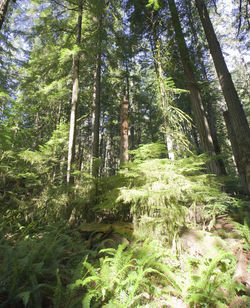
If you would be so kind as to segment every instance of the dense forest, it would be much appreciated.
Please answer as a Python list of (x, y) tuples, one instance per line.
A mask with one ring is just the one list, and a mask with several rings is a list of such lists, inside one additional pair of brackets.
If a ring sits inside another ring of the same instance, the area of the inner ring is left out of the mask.
[(250, 170), (249, 29), (249, 0), (0, 0), (0, 290), (0, 307), (7, 308), (149, 307), (196, 308), (250, 307)]

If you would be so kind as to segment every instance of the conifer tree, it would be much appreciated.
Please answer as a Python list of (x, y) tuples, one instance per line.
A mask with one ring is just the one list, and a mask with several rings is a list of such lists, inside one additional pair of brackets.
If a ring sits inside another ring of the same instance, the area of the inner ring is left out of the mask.
[(245, 179), (242, 183), (246, 182), (245, 189), (250, 194), (250, 129), (241, 103), (225, 61), (218, 41), (209, 16), (207, 9), (203, 0), (196, 0), (196, 4), (203, 27), (205, 32), (209, 47), (214, 63), (225, 100), (226, 101), (229, 113), (228, 120), (230, 119), (235, 134), (240, 155), (240, 162), (241, 167), (239, 171), (241, 174), (240, 170), (244, 170)]
[[(191, 102), (194, 121), (197, 127), (199, 134), (203, 151), (211, 157), (215, 157), (215, 152), (210, 130), (203, 106), (201, 95), (199, 91), (190, 59), (188, 50), (181, 27), (177, 9), (174, 0), (168, 0), (170, 10), (172, 18), (173, 27), (175, 31), (177, 44), (178, 44), (179, 50), (184, 71), (186, 77), (187, 87), (190, 92), (190, 98)], [(209, 171), (217, 175), (221, 175), (220, 167), (216, 160), (212, 160), (208, 165)]]
[[(74, 163), (75, 157), (75, 150), (76, 128), (76, 118), (77, 108), (79, 97), (79, 76), (80, 54), (78, 49), (77, 51), (74, 55), (73, 53), (73, 65), (72, 69), (73, 73), (73, 82), (72, 97), (71, 108), (70, 121), (69, 144), (68, 154), (67, 177), (67, 183), (71, 183), (69, 182), (72, 181), (71, 171), (72, 167), (72, 163)], [(83, 2), (84, 1), (80, 0), (78, 10), (78, 21), (77, 26), (76, 45), (79, 46), (81, 42), (82, 22), (82, 16)]]
[[(221, 147), (218, 138), (218, 132), (216, 124), (216, 118), (218, 118), (218, 115), (216, 115), (216, 107), (218, 111), (220, 108), (220, 106), (216, 106), (216, 98), (215, 92), (210, 85), (210, 81), (208, 77), (208, 70), (205, 64), (205, 58), (207, 53), (207, 49), (202, 38), (202, 32), (200, 26), (200, 24), (196, 22), (198, 18), (197, 14), (189, 0), (184, 0), (185, 5), (183, 9), (185, 14), (188, 18), (187, 22), (190, 29), (190, 35), (191, 43), (189, 48), (191, 55), (194, 59), (194, 63), (196, 70), (196, 75), (200, 75), (199, 80), (202, 80), (204, 86), (199, 87), (203, 93), (202, 97), (210, 129), (216, 155), (221, 156)], [(222, 158), (218, 158), (218, 162), (220, 166), (221, 172), (223, 175), (227, 175), (224, 162)]]
[(97, 31), (98, 31), (96, 55), (94, 73), (94, 87), (93, 104), (92, 127), (92, 175), (96, 177), (98, 174), (98, 168), (96, 164), (96, 159), (100, 158), (99, 157), (99, 134), (100, 124), (101, 102), (101, 55), (102, 33), (101, 35), (102, 27), (102, 15), (98, 14), (96, 17), (97, 21)]

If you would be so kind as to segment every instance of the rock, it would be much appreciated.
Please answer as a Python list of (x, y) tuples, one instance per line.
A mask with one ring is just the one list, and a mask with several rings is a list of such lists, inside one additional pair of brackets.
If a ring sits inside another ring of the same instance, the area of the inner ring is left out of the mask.
[(181, 239), (182, 248), (191, 255), (194, 256), (205, 256), (213, 258), (221, 252), (221, 250), (229, 251), (229, 249), (226, 243), (219, 237), (213, 235), (212, 233), (204, 231), (198, 230), (190, 230), (188, 229), (182, 234)]
[(242, 283), (243, 284), (247, 287), (249, 295), (250, 295), (250, 275), (248, 271), (248, 266), (249, 262), (248, 257), (248, 253), (244, 253), (242, 245), (237, 245), (233, 251), (233, 252), (236, 257), (237, 262), (235, 270), (234, 278), (238, 283)]

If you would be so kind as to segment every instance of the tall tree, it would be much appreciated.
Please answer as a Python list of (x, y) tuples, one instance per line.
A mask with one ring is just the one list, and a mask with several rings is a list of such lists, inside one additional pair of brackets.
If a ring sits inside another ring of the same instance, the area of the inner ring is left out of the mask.
[(164, 83), (164, 75), (162, 62), (161, 49), (161, 42), (159, 37), (157, 37), (155, 26), (155, 24), (154, 23), (152, 28), (153, 34), (153, 40), (151, 40), (151, 46), (152, 52), (154, 59), (154, 65), (156, 76), (157, 78), (159, 91), (161, 104), (163, 112), (164, 129), (166, 132), (166, 143), (168, 151), (168, 157), (174, 161), (173, 142), (170, 133), (169, 121), (168, 117), (167, 106), (168, 102), (167, 101), (167, 95)]
[(245, 181), (242, 181), (242, 184), (247, 183), (245, 188), (250, 194), (250, 129), (244, 111), (233, 82), (225, 61), (218, 41), (205, 4), (203, 0), (195, 0), (196, 4), (208, 43), (209, 47), (213, 60), (217, 73), (224, 97), (228, 107), (229, 115), (237, 142), (240, 154), (240, 164), (241, 164), (245, 174)]
[[(202, 79), (203, 85), (201, 89), (204, 93), (202, 97), (204, 103), (204, 107), (207, 114), (207, 117), (210, 129), (216, 155), (221, 156), (221, 147), (218, 138), (218, 132), (216, 124), (216, 118), (217, 120), (216, 111), (216, 99), (214, 94), (215, 90), (211, 87), (209, 78), (207, 73), (207, 69), (204, 62), (206, 53), (208, 52), (203, 40), (202, 35), (202, 29), (200, 29), (200, 24), (194, 21), (198, 18), (196, 10), (194, 10), (192, 3), (188, 0), (184, 0), (185, 7), (183, 8), (188, 18), (187, 22), (191, 32), (191, 42), (190, 47), (192, 55), (195, 59), (195, 63), (198, 68), (196, 71), (200, 76), (198, 78)], [(218, 163), (220, 164), (220, 168), (223, 175), (227, 174), (224, 162), (222, 158), (218, 158)]]
[[(79, 71), (80, 57), (79, 50), (77, 50), (73, 55), (73, 68), (72, 66), (73, 74), (73, 82), (72, 95), (71, 108), (70, 121), (69, 144), (68, 154), (67, 175), (67, 183), (70, 183), (73, 179), (71, 175), (72, 165), (74, 161), (75, 157), (75, 150), (76, 128), (76, 116), (77, 108), (79, 97)], [(81, 41), (82, 21), (83, 0), (79, 2), (78, 14), (77, 33), (76, 41), (76, 45), (79, 46)]]
[(241, 184), (244, 184), (241, 186), (246, 187), (247, 184), (246, 181), (244, 166), (242, 166), (241, 159), (241, 154), (239, 150), (237, 139), (233, 128), (231, 119), (228, 111), (225, 111), (223, 114), (226, 125), (227, 130), (229, 139), (231, 144), (232, 150), (234, 156), (235, 162), (238, 172)]
[(120, 122), (121, 127), (120, 136), (120, 165), (124, 164), (124, 163), (128, 162), (129, 158), (128, 149), (129, 149), (128, 130), (128, 113), (129, 105), (128, 90), (124, 89), (123, 102), (122, 100), (120, 115)]
[[(215, 156), (215, 152), (210, 130), (204, 109), (201, 96), (190, 59), (188, 50), (182, 30), (180, 22), (176, 5), (174, 0), (168, 0), (170, 10), (171, 14), (173, 27), (176, 35), (176, 40), (178, 45), (182, 63), (186, 79), (187, 87), (190, 92), (190, 97), (194, 121), (197, 127), (203, 151), (213, 158)], [(220, 167), (218, 163), (214, 158), (209, 162), (208, 167), (209, 171), (217, 175), (221, 175)]]
[(99, 136), (100, 124), (101, 102), (101, 64), (102, 42), (102, 34), (103, 4), (98, 1), (96, 9), (96, 15), (94, 19), (97, 25), (96, 52), (95, 64), (94, 75), (94, 86), (93, 103), (92, 126), (92, 175), (97, 178), (99, 169), (97, 161), (99, 157)]

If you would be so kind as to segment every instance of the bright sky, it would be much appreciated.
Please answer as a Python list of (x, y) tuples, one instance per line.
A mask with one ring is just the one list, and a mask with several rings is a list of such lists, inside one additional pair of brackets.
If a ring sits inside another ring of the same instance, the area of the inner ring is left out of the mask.
[[(245, 64), (250, 62), (250, 52), (247, 47), (243, 48), (236, 39), (236, 30), (232, 26), (232, 22), (235, 20), (232, 18), (233, 14), (233, 10), (238, 3), (235, 4), (233, 0), (219, 0), (217, 6), (218, 12), (222, 17), (224, 22), (221, 21), (221, 17), (215, 14), (213, 20), (213, 24), (217, 33), (220, 35), (220, 39), (221, 46), (223, 50), (225, 59), (229, 68), (229, 70), (233, 70), (235, 67), (235, 60), (236, 58), (240, 63), (243, 56)], [(250, 35), (248, 35), (248, 40), (250, 40)]]

